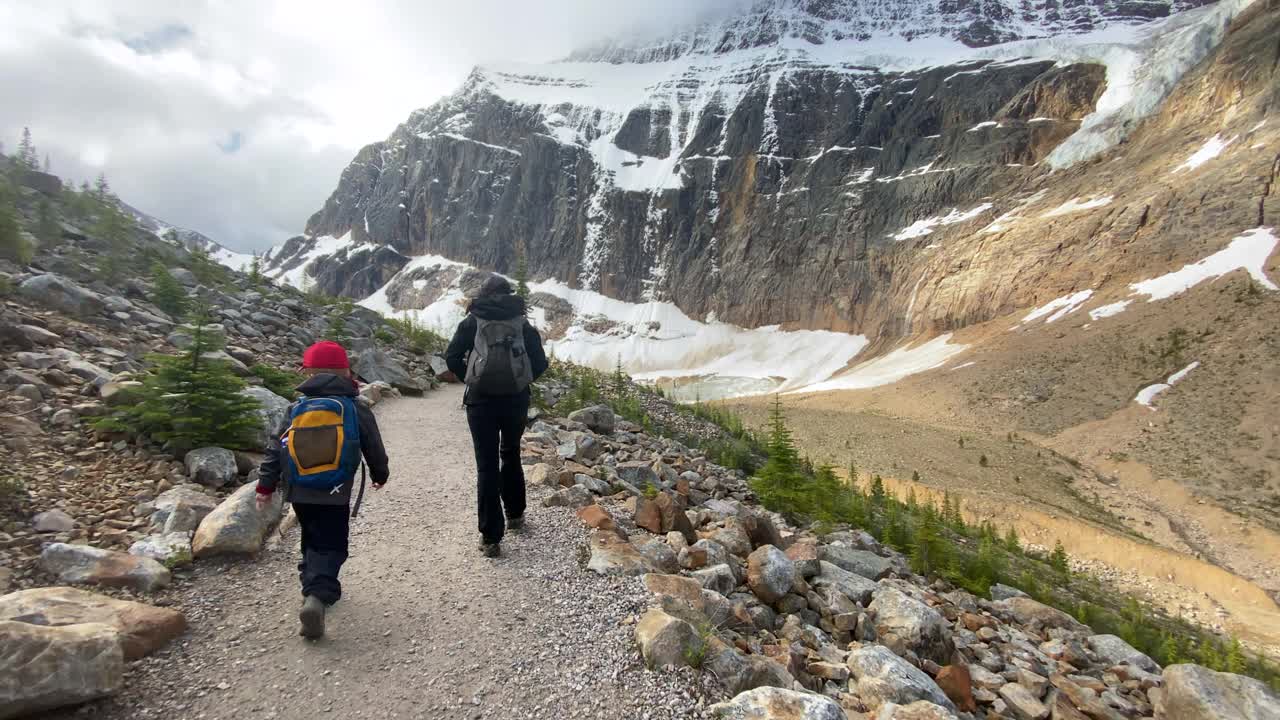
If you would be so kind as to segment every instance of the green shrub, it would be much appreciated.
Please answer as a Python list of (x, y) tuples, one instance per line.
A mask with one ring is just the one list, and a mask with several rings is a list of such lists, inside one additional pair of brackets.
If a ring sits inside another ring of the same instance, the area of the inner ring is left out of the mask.
[(181, 318), (187, 311), (189, 303), (186, 289), (177, 281), (163, 264), (157, 262), (152, 265), (151, 270), (152, 289), (150, 299), (155, 306), (175, 319)]
[(192, 344), (184, 354), (176, 356), (152, 356), (153, 366), (137, 393), (137, 402), (121, 409), (94, 424), (99, 430), (109, 432), (126, 432), (151, 439), (177, 451), (183, 451), (210, 445), (239, 449), (256, 449), (255, 437), (260, 427), (257, 401), (242, 394), (245, 384), (225, 362), (208, 358), (205, 354), (218, 349), (201, 330), (208, 320), (207, 310), (194, 318)]
[(297, 396), (296, 387), (301, 384), (304, 378), (302, 374), (276, 368), (265, 364), (256, 364), (250, 368), (252, 373), (263, 381), (263, 385), (279, 396), (292, 400)]
[(418, 355), (423, 355), (445, 351), (448, 341), (440, 334), (424, 326), (413, 315), (402, 318), (390, 318), (386, 320), (386, 326), (390, 331), (399, 335), (404, 341), (408, 349)]
[(6, 259), (21, 265), (27, 265), (33, 257), (34, 249), (23, 235), (17, 219), (16, 211), (11, 201), (0, 192), (0, 258)]

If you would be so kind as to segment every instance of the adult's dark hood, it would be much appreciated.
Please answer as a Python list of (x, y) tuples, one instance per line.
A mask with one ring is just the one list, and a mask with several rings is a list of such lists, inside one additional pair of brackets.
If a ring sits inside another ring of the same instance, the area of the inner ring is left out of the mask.
[(526, 315), (526, 303), (524, 298), (516, 294), (500, 294), (479, 297), (473, 300), (468, 310), (469, 313), (486, 320), (507, 320)]
[(308, 378), (295, 389), (306, 396), (357, 396), (359, 392), (354, 382), (347, 378), (328, 373), (321, 373)]

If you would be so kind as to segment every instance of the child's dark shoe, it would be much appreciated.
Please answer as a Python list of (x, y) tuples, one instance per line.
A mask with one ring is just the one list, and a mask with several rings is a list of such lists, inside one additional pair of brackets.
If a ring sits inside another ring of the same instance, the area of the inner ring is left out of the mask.
[(492, 558), (499, 557), (501, 553), (499, 543), (494, 543), (482, 542), (480, 545), (480, 551), (485, 557)]
[(300, 635), (309, 639), (317, 639), (323, 636), (325, 632), (325, 604), (314, 596), (307, 596), (299, 613), (300, 627)]
[(525, 525), (524, 516), (520, 516), (518, 517), (507, 518), (506, 523), (506, 529), (510, 531), (518, 531), (524, 529)]

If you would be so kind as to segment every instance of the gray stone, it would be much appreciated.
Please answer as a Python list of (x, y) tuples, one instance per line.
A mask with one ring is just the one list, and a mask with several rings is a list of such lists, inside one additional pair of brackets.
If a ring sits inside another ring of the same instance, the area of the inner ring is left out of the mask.
[(34, 528), (37, 532), (48, 533), (69, 532), (75, 528), (75, 522), (73, 518), (61, 510), (55, 509), (34, 515), (32, 523)]
[(759, 599), (767, 604), (772, 604), (790, 592), (796, 575), (796, 568), (789, 558), (782, 551), (771, 545), (765, 545), (752, 552), (748, 558), (747, 581), (752, 591)]
[(18, 362), (22, 367), (35, 370), (41, 370), (49, 368), (53, 366), (57, 363), (57, 358), (50, 354), (29, 352), (18, 352), (15, 356)]
[(41, 306), (79, 318), (86, 318), (102, 312), (106, 307), (105, 302), (101, 296), (64, 277), (50, 273), (32, 277), (23, 282), (18, 289), (19, 295)]
[(188, 475), (191, 480), (202, 485), (215, 488), (222, 487), (234, 481), (238, 475), (235, 455), (231, 450), (215, 447), (205, 447), (188, 452), (184, 460)]
[(64, 360), (64, 366), (67, 372), (74, 376), (93, 384), (97, 389), (111, 382), (112, 375), (109, 371), (97, 365), (81, 359)]
[(882, 705), (874, 720), (956, 720), (957, 716), (945, 708), (929, 702), (921, 700), (905, 705), (900, 705), (896, 703), (887, 703)]
[(46, 572), (57, 577), (60, 582), (75, 584), (94, 584), (109, 587), (125, 587), (140, 592), (151, 592), (167, 586), (172, 579), (168, 569), (151, 558), (142, 558), (89, 546), (53, 543), (44, 548), (40, 557), (41, 568)]
[(585, 488), (579, 485), (574, 485), (551, 494), (543, 500), (543, 505), (547, 507), (560, 507), (579, 508), (588, 506), (594, 502), (594, 496)]
[(30, 342), (36, 345), (49, 346), (55, 345), (61, 341), (61, 337), (55, 333), (41, 327), (29, 325), (19, 325), (17, 328), (18, 332)]
[(242, 390), (241, 394), (254, 400), (260, 405), (256, 412), (260, 421), (254, 440), (254, 449), (261, 449), (266, 447), (280, 425), (285, 421), (291, 404), (289, 400), (264, 387), (256, 386), (251, 386)]
[(604, 575), (641, 575), (653, 572), (657, 569), (630, 543), (619, 538), (612, 532), (596, 530), (591, 536), (589, 541), (590, 555), (587, 565), (588, 570)]
[(773, 687), (762, 687), (739, 694), (730, 701), (713, 705), (710, 709), (713, 717), (731, 720), (846, 720), (846, 715), (838, 703), (827, 697), (811, 693)]
[(30, 715), (111, 695), (119, 690), (123, 681), (124, 657), (117, 630), (107, 623), (90, 623), (53, 627), (10, 621), (0, 621), (0, 666), (5, 670), (0, 682), (0, 720)]
[(197, 528), (201, 520), (219, 505), (219, 500), (202, 491), (201, 486), (195, 485), (180, 485), (161, 494), (153, 503), (154, 510), (150, 518), (151, 525), (163, 528), (163, 534), (178, 532), (189, 533)]
[(355, 360), (354, 367), (357, 373), (367, 381), (383, 381), (408, 395), (421, 395), (425, 387), (412, 377), (404, 367), (383, 350), (371, 347), (359, 353)]
[(636, 639), (646, 663), (651, 667), (678, 666), (694, 664), (694, 659), (702, 655), (705, 641), (694, 627), (687, 622), (667, 614), (661, 608), (650, 608), (637, 624), (635, 633)]
[(71, 587), (46, 587), (16, 592), (0, 597), (0, 621), (12, 621), (48, 627), (74, 626), (89, 623), (101, 623), (115, 628), (125, 661), (132, 661), (148, 655), (164, 646), (187, 628), (184, 616), (176, 610), (120, 599)]
[(129, 554), (140, 557), (147, 557), (155, 560), (170, 568), (174, 568), (189, 565), (193, 559), (191, 537), (188, 532), (173, 532), (148, 536), (133, 543), (128, 550)]
[(1132, 665), (1151, 673), (1160, 673), (1160, 666), (1148, 656), (1135, 649), (1124, 640), (1114, 635), (1101, 634), (1089, 637), (1087, 641), (1089, 646), (1100, 659), (1108, 665)]
[(999, 583), (990, 586), (989, 591), (992, 601), (1001, 601), (1016, 597), (1029, 597), (1026, 593), (1014, 587)]
[(255, 554), (260, 550), (268, 532), (280, 520), (282, 513), (282, 493), (275, 492), (264, 510), (256, 508), (256, 490), (254, 484), (250, 483), (243, 486), (221, 503), (200, 522), (192, 541), (193, 557), (198, 558), (230, 554)]
[(998, 692), (999, 696), (1006, 704), (1013, 716), (1019, 720), (1046, 720), (1050, 714), (1050, 708), (1043, 703), (1028, 688), (1016, 683), (1008, 683), (1000, 688)]
[(735, 576), (730, 566), (726, 564), (718, 564), (692, 572), (693, 577), (701, 583), (703, 587), (717, 592), (726, 597), (735, 590), (738, 584)]
[(850, 688), (855, 688), (860, 696), (873, 707), (888, 702), (906, 704), (924, 699), (954, 712), (955, 705), (929, 676), (883, 646), (877, 645), (864, 645), (851, 650), (846, 662), (851, 672)]
[(889, 574), (893, 566), (890, 561), (873, 553), (844, 546), (832, 545), (827, 545), (820, 548), (820, 559), (843, 569), (873, 580), (880, 580)]
[(1280, 720), (1280, 697), (1260, 681), (1240, 675), (1214, 671), (1192, 663), (1167, 666), (1164, 671), (1163, 703), (1156, 712), (1157, 720)]
[(891, 632), (902, 639), (919, 657), (930, 659), (940, 664), (948, 664), (955, 649), (952, 639), (950, 627), (942, 615), (922, 602), (891, 586), (882, 586), (875, 593), (869, 609), (875, 612), (875, 629), (882, 636)]
[(652, 566), (665, 573), (675, 573), (679, 571), (678, 557), (675, 551), (663, 540), (655, 539), (639, 546), (638, 550), (649, 562)]
[(809, 580), (810, 584), (819, 588), (830, 586), (842, 593), (852, 601), (865, 607), (871, 600), (872, 595), (880, 587), (877, 583), (864, 577), (848, 571), (825, 561), (819, 561), (820, 573)]
[(607, 435), (613, 434), (616, 426), (616, 416), (610, 407), (602, 405), (597, 405), (578, 410), (570, 414), (568, 419), (585, 425), (594, 432)]

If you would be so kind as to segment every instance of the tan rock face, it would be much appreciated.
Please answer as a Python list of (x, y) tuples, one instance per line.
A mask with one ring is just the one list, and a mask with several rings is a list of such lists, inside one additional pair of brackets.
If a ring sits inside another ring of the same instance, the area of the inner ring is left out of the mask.
[(942, 668), (934, 680), (943, 691), (955, 704), (958, 710), (965, 712), (974, 712), (977, 706), (972, 693), (972, 683), (968, 667), (964, 665), (949, 665)]
[(691, 624), (670, 615), (658, 608), (651, 608), (636, 626), (636, 639), (646, 663), (652, 667), (691, 665), (699, 663), (704, 650), (705, 642)]
[(605, 575), (639, 575), (652, 572), (654, 569), (649, 561), (631, 544), (612, 533), (597, 530), (593, 532), (590, 541), (590, 557), (586, 569)]
[(150, 654), (184, 632), (187, 626), (184, 616), (178, 611), (118, 599), (69, 587), (50, 587), (21, 591), (0, 597), (0, 621), (12, 621), (50, 627), (58, 627), (94, 623), (109, 625), (116, 629), (125, 660), (132, 661)]
[(6, 720), (111, 695), (119, 689), (123, 681), (124, 658), (117, 632), (111, 625), (95, 623), (58, 627), (45, 627), (20, 622), (0, 621), (0, 688), (0, 720)]

